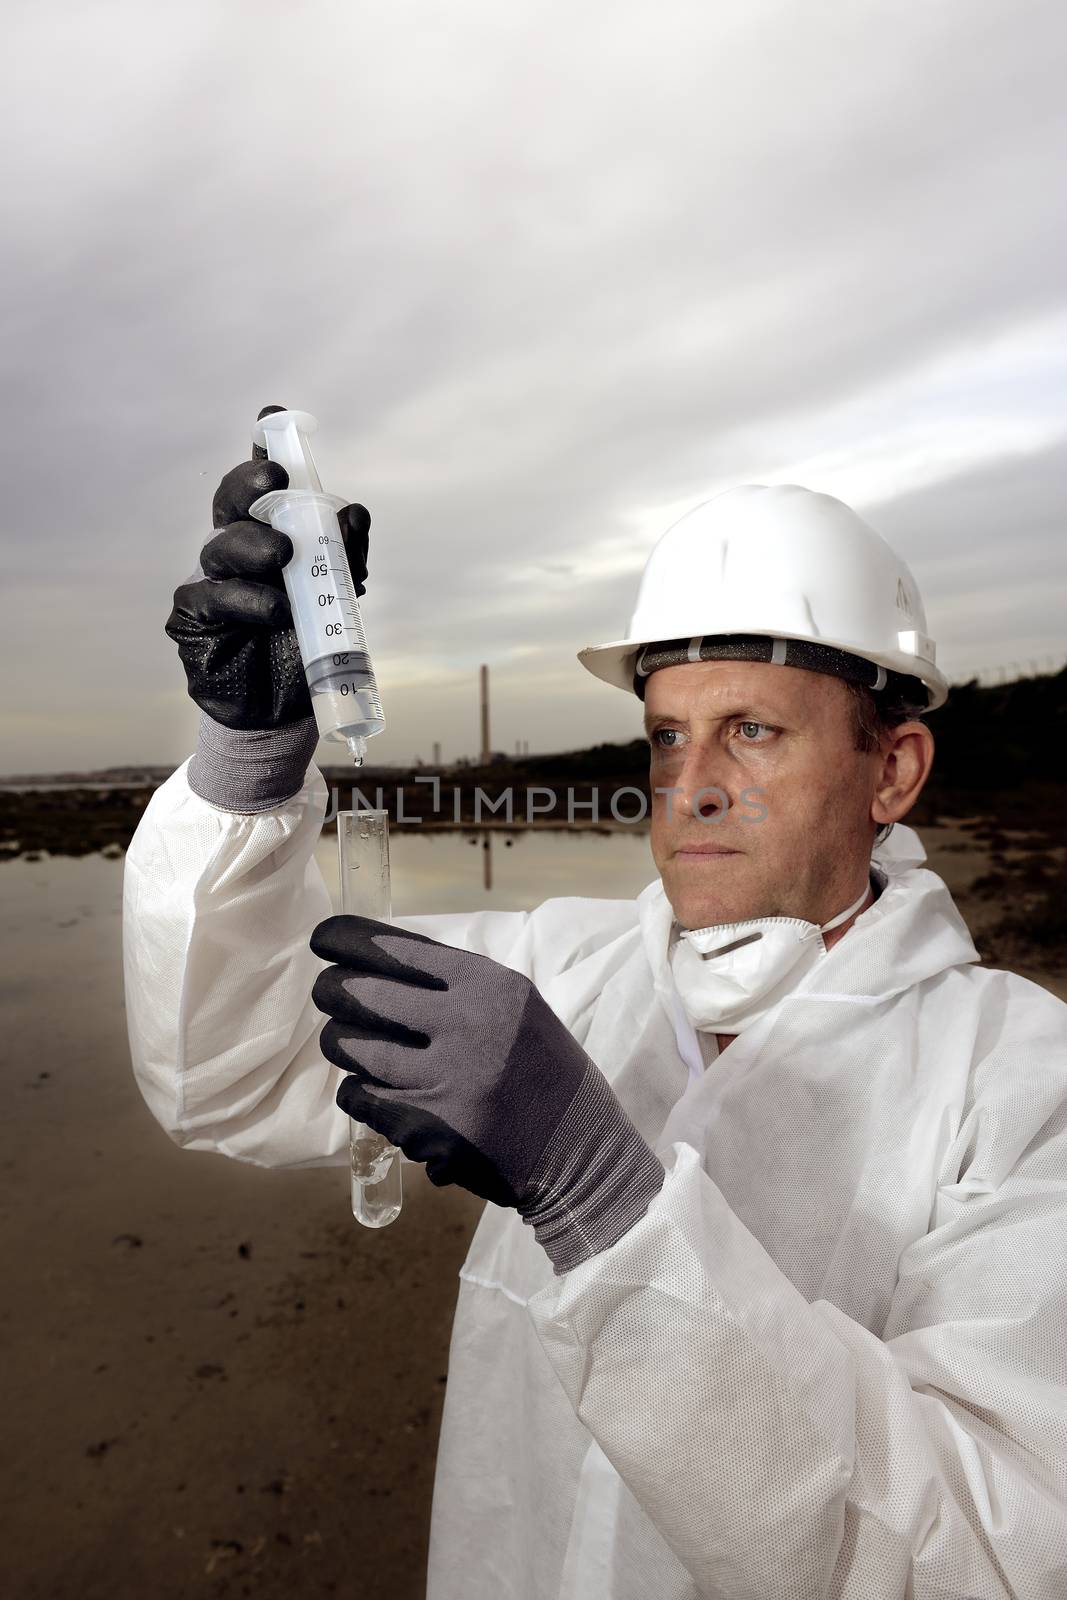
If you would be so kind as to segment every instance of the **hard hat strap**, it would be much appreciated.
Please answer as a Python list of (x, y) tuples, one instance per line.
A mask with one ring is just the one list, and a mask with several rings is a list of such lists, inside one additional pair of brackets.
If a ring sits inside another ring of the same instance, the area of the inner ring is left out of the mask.
[(736, 634), (677, 639), (646, 644), (637, 654), (633, 682), (634, 693), (643, 700), (647, 677), (656, 670), (689, 662), (728, 659), (762, 661), (831, 674), (885, 695), (885, 699), (917, 711), (926, 708), (929, 698), (925, 685), (917, 678), (890, 671), (878, 664), (839, 649), (809, 641), (755, 635)]

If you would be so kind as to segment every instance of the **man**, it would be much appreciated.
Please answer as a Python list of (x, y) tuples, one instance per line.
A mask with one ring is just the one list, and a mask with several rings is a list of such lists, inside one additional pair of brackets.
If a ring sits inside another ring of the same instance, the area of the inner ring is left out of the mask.
[[(1044, 1600), (1067, 1593), (1067, 1359), (1061, 1333), (1067, 1293), (1067, 1013), (1059, 1001), (1013, 974), (983, 970), (963, 922), (904, 818), (929, 774), (934, 742), (918, 714), (947, 695), (912, 575), (873, 531), (840, 502), (796, 487), (735, 489), (683, 518), (652, 552), (628, 637), (581, 653), (593, 673), (643, 699), (655, 796), (651, 846), (660, 876), (634, 901), (553, 900), (533, 912), (424, 917), (389, 925), (333, 916), (313, 858), (327, 795), (310, 759), (316, 740), (278, 578), (288, 542), (246, 515), (279, 470), (257, 461), (222, 480), (201, 578), (179, 588), (169, 624), (204, 716), (197, 752), (153, 797), (129, 852), (126, 879), (127, 995), (133, 1065), (149, 1107), (179, 1143), (270, 1166), (346, 1160), (347, 1112), (387, 1133), (439, 1183), (458, 1182), (489, 1199), (462, 1270), (434, 1495), (429, 1600), (627, 1600), (1004, 1597)], [(361, 579), (369, 518), (347, 507), (342, 528)]]

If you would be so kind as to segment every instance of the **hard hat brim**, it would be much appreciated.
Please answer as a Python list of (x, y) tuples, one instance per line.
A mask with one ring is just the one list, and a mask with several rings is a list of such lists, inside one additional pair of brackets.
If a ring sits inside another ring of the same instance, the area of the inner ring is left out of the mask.
[[(638, 654), (643, 647), (658, 641), (630, 638), (587, 647), (578, 652), (577, 659), (587, 671), (602, 682), (636, 695), (633, 685), (634, 671)], [(900, 653), (877, 653), (857, 648), (855, 641), (826, 638), (818, 641), (822, 645), (854, 655), (893, 672), (920, 679), (926, 687), (930, 698), (926, 710), (936, 709), (947, 700), (948, 684), (942, 673), (928, 662)], [(794, 639), (800, 642), (809, 642), (803, 634), (776, 632), (766, 637)]]

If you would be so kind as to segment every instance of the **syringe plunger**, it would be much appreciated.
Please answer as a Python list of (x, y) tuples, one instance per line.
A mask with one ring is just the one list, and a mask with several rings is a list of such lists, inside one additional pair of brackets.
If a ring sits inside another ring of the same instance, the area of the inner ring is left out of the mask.
[(269, 414), (258, 420), (253, 431), (254, 442), (266, 450), (270, 460), (284, 467), (288, 475), (290, 489), (302, 489), (322, 493), (322, 486), (307, 437), (317, 429), (317, 419), (309, 413), (301, 411), (283, 411)]

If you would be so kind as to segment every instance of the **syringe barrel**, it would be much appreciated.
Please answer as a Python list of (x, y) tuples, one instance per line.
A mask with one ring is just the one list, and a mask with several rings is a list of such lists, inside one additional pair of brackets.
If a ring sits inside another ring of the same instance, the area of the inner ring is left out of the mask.
[[(339, 624), (343, 627), (348, 618), (341, 614), (342, 598), (336, 594), (328, 606), (319, 605), (319, 593), (331, 593), (331, 569), (336, 570), (344, 554), (337, 513), (343, 501), (322, 491), (274, 491), (255, 502), (251, 512), (261, 517), (265, 513), (272, 526), (288, 535), (293, 544), (293, 557), (282, 570), (302, 658), (307, 672), (323, 656), (323, 627)], [(330, 621), (325, 621), (322, 612), (331, 611)]]
[(337, 517), (344, 500), (321, 490), (305, 436), (316, 424), (307, 413), (275, 413), (258, 422), (253, 437), (302, 484), (268, 493), (255, 501), (249, 512), (290, 536), (294, 553), (282, 571), (320, 737), (349, 742), (367, 739), (384, 728), (385, 723), (355, 589)]

